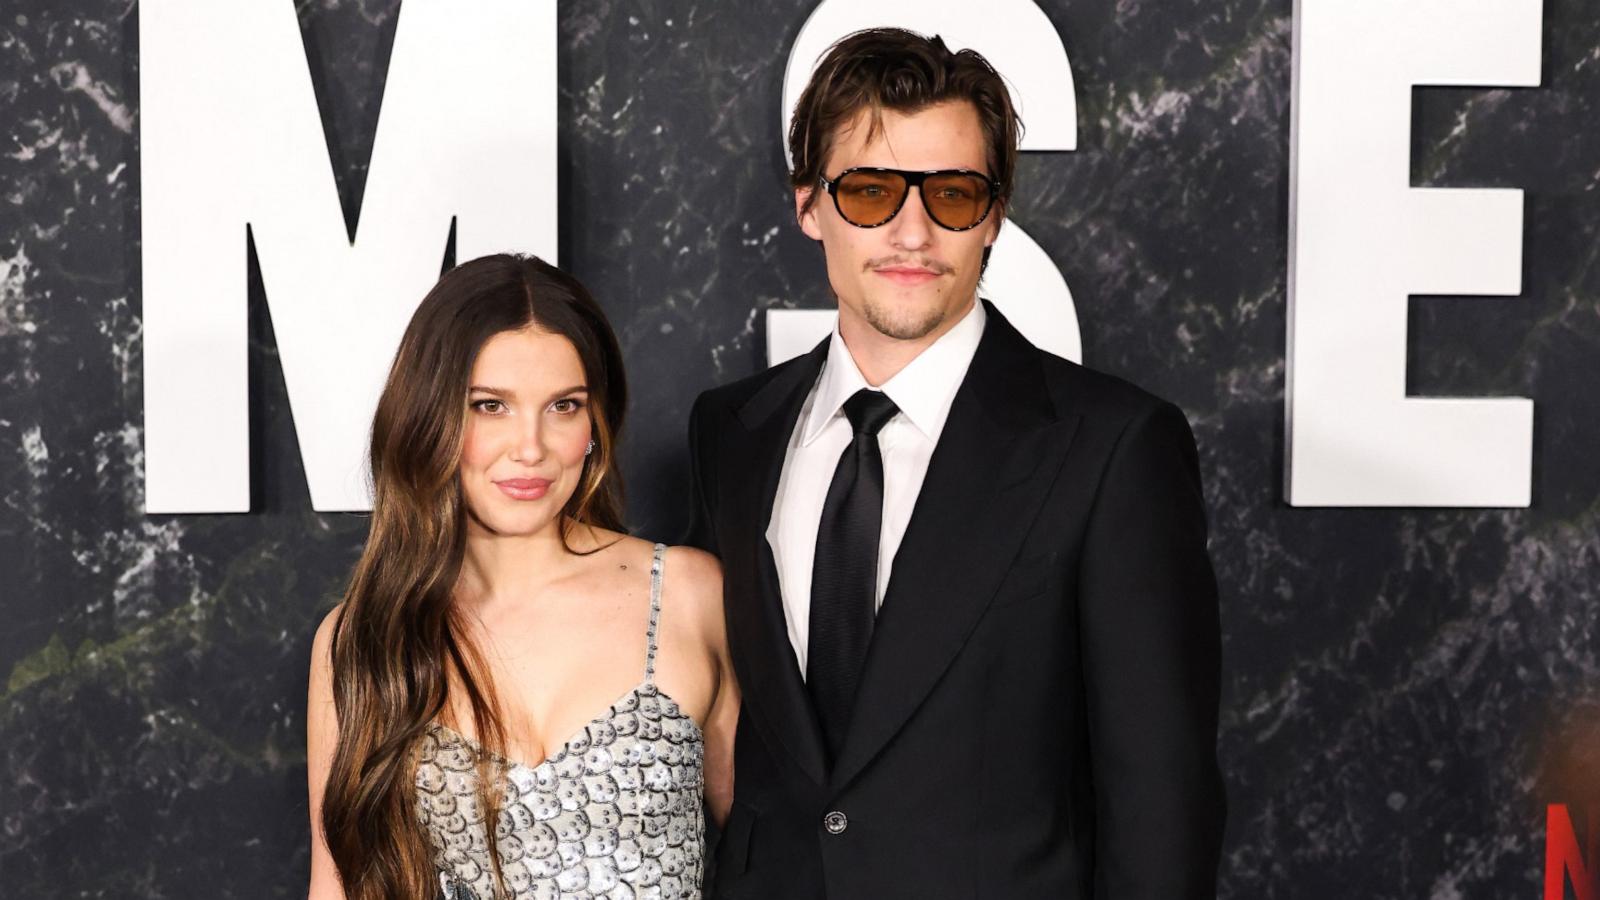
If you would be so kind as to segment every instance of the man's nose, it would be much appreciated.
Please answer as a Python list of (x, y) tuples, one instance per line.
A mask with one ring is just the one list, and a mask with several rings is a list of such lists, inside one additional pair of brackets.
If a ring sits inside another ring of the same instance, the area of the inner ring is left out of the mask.
[(932, 236), (932, 229), (936, 226), (929, 217), (924, 204), (920, 187), (911, 187), (900, 211), (889, 224), (891, 241), (897, 247), (908, 250), (920, 249), (928, 244)]

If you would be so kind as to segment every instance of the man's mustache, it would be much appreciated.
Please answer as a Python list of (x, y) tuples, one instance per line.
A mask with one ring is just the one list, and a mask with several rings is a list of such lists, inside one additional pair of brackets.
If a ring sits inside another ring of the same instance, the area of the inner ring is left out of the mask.
[(925, 257), (914, 258), (900, 255), (887, 257), (875, 258), (866, 261), (863, 268), (868, 271), (899, 266), (909, 266), (923, 268), (939, 275), (951, 274), (955, 271), (954, 267), (942, 261)]

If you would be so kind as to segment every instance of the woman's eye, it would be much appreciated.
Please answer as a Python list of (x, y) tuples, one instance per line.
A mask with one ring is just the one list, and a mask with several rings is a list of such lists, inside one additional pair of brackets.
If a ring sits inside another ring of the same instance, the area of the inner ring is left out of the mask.
[(575, 413), (582, 409), (583, 405), (582, 401), (572, 398), (564, 398), (553, 403), (551, 407), (552, 411), (562, 415), (570, 415)]
[(505, 411), (505, 406), (502, 401), (493, 399), (485, 399), (474, 401), (470, 404), (471, 408), (479, 412), (491, 415), (499, 415)]

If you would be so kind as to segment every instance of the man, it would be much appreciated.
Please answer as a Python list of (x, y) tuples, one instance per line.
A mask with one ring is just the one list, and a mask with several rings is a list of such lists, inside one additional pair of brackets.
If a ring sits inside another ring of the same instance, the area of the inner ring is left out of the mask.
[(1220, 674), (1218, 610), (1193, 438), (1183, 413), (1166, 401), (1033, 348), (976, 290), (1013, 186), (1018, 124), (1003, 82), (980, 55), (897, 29), (853, 34), (830, 49), (799, 101), (790, 136), (796, 211), (802, 231), (821, 243), (840, 314), (836, 333), (808, 355), (700, 396), (690, 423), (697, 517), (690, 541), (722, 557), (731, 652), (745, 698), (735, 746), (735, 801), (718, 849), (715, 898), (1189, 898), (1214, 895), (1225, 802), (1214, 751)]

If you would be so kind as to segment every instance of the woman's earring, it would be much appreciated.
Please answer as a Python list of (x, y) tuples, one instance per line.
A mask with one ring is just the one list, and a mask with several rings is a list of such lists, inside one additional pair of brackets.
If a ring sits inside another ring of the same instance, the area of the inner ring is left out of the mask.
[(596, 444), (594, 440), (590, 440), (587, 445), (585, 453), (586, 457), (592, 454), (595, 448)]

